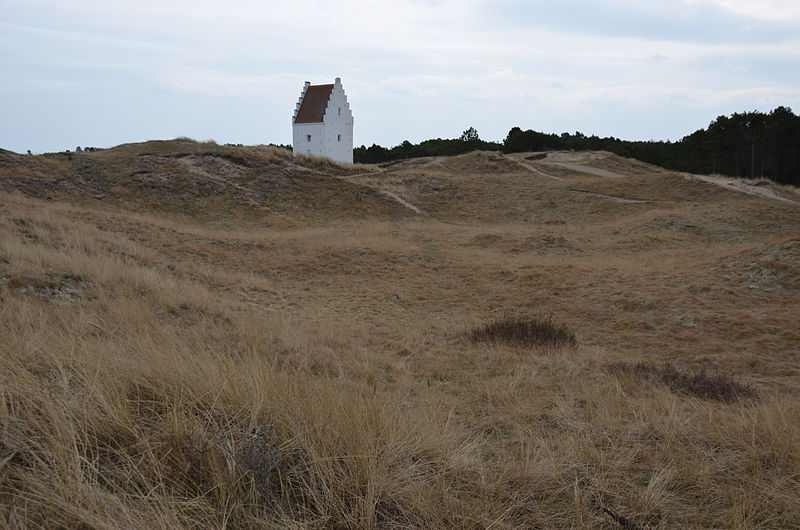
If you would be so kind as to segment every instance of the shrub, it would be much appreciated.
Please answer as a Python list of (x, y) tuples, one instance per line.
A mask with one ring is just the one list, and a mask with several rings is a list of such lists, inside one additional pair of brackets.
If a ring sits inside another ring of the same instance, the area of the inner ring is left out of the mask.
[(548, 155), (547, 153), (538, 153), (533, 155), (527, 156), (524, 158), (527, 160), (533, 161), (546, 159)]
[(708, 374), (705, 370), (691, 371), (678, 369), (668, 363), (658, 366), (652, 363), (642, 363), (632, 364), (619, 362), (608, 365), (608, 370), (617, 375), (626, 374), (651, 383), (665, 386), (675, 393), (690, 395), (704, 399), (720, 401), (729, 403), (744, 398), (752, 398), (756, 396), (755, 389), (740, 383), (725, 374)]
[(547, 320), (537, 318), (527, 319), (509, 317), (495, 320), (489, 323), (471, 330), (469, 336), (473, 342), (505, 343), (517, 346), (575, 346), (577, 342), (575, 335), (566, 325), (554, 322), (550, 316)]

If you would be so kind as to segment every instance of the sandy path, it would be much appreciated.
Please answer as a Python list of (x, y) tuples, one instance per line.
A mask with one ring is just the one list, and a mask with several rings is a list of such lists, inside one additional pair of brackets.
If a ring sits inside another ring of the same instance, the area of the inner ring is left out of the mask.
[(517, 158), (512, 158), (517, 164), (526, 169), (540, 175), (553, 179), (558, 180), (562, 178), (548, 174), (528, 164)]
[(420, 169), (432, 166), (437, 166), (446, 171), (450, 172), (454, 172), (453, 170), (445, 166), (443, 162), (450, 157), (440, 156), (433, 159), (419, 166), (416, 168)]
[[(586, 154), (570, 152), (548, 152), (539, 162), (543, 164), (560, 167), (583, 173), (609, 178), (617, 178), (625, 176), (614, 172), (584, 164), (590, 160), (604, 158), (603, 156), (593, 153), (586, 155)], [(529, 164), (522, 159), (516, 156), (508, 156), (521, 166), (536, 173), (555, 179), (561, 180), (563, 178), (548, 174)]]
[(403, 206), (413, 211), (418, 214), (425, 215), (429, 214), (415, 205), (411, 203), (394, 192), (386, 190), (380, 190), (380, 193), (387, 196), (391, 198)]
[(680, 174), (690, 180), (698, 180), (710, 183), (727, 189), (736, 191), (755, 196), (758, 196), (784, 202), (793, 203), (797, 204), (799, 202), (778, 195), (770, 185), (762, 186), (741, 179), (685, 173)]
[(581, 190), (569, 189), (571, 190), (564, 190), (566, 191), (574, 193), (586, 194), (611, 202), (627, 204), (640, 203), (644, 203), (649, 201), (640, 200), (636, 199), (631, 199), (615, 196), (607, 195), (599, 193)]
[(343, 175), (335, 177), (343, 180), (347, 180), (378, 175), (385, 175), (386, 171), (384, 170), (378, 170), (380, 171), (375, 171), (362, 173), (358, 173), (349, 175)]
[(542, 162), (546, 164), (556, 165), (561, 167), (579, 172), (591, 174), (602, 177), (617, 178), (623, 177), (623, 175), (599, 168), (594, 167), (572, 162), (560, 162), (547, 160)]

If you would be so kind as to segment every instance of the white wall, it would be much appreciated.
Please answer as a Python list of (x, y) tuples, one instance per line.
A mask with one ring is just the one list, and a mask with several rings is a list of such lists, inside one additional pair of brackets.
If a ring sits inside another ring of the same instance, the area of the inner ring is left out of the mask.
[[(328, 157), (336, 161), (352, 163), (353, 159), (353, 117), (340, 78), (336, 78), (322, 123), (309, 123), (293, 124), (293, 154), (310, 154)], [(301, 101), (309, 85), (306, 82), (301, 95)], [(294, 113), (295, 117), (301, 102), (297, 103)], [(311, 141), (307, 139), (311, 134)]]
[(353, 116), (339, 77), (336, 78), (324, 119), (325, 129), (326, 155), (334, 160), (343, 162), (352, 163), (353, 159)]
[[(293, 154), (311, 154), (321, 156), (328, 156), (326, 151), (325, 130), (324, 123), (302, 123), (293, 125)], [(308, 135), (311, 135), (311, 141), (308, 141)]]

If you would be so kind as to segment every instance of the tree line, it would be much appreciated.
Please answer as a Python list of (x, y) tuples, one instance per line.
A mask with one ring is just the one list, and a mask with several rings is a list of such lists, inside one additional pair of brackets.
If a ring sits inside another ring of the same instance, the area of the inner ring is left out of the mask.
[(458, 139), (433, 139), (414, 144), (406, 141), (395, 147), (387, 148), (374, 144), (370, 147), (361, 146), (354, 149), (354, 162), (378, 163), (407, 158), (427, 156), (451, 156), (477, 150), (501, 150), (505, 153), (556, 150), (604, 150), (674, 170), (706, 174), (715, 174), (752, 178), (766, 178), (782, 184), (800, 185), (800, 116), (794, 114), (790, 108), (781, 106), (768, 113), (753, 111), (717, 117), (707, 128), (698, 130), (678, 141), (629, 141), (611, 137), (586, 136), (582, 132), (553, 134), (513, 127), (502, 143), (482, 141), (474, 128), (467, 129)]
[(403, 159), (433, 156), (452, 156), (478, 150), (503, 150), (503, 144), (495, 142), (481, 140), (476, 129), (469, 127), (458, 139), (443, 139), (439, 138), (426, 140), (414, 145), (407, 140), (396, 146), (388, 148), (375, 144), (369, 147), (363, 145), (354, 149), (353, 157), (355, 163), (380, 163)]

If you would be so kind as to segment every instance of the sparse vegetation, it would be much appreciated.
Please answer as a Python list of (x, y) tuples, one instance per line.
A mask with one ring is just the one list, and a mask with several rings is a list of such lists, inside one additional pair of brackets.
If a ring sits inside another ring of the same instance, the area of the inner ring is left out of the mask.
[[(644, 528), (794, 528), (800, 517), (800, 406), (797, 363), (799, 212), (794, 194), (754, 195), (602, 153), (548, 153), (542, 157), (480, 152), (445, 158), (407, 160), (385, 167), (323, 168), (276, 147), (212, 146), (186, 140), (127, 145), (76, 156), (0, 154), (0, 207), (0, 528), (617, 528), (625, 522)], [(549, 318), (521, 319), (522, 325), (489, 335), (492, 342), (471, 342), (465, 323), (487, 323), (487, 315), (529, 315), (545, 309), (554, 315), (548, 337), (563, 327), (562, 346), (518, 346), (503, 339)], [(385, 195), (388, 191), (427, 212), (419, 215)], [(531, 356), (537, 349), (569, 353)]]
[(328, 217), (329, 212), (337, 211), (348, 217), (383, 211), (406, 215), (404, 208), (371, 188), (335, 180), (332, 176), (347, 175), (365, 171), (357, 165), (338, 164), (327, 159), (301, 156), (293, 159), (291, 151), (275, 146), (223, 146), (180, 138), (175, 140), (129, 144), (95, 152), (84, 152), (79, 156), (48, 154), (32, 158), (0, 152), (0, 190), (19, 190), (36, 197), (68, 197), (72, 200), (100, 199), (113, 201), (117, 205), (134, 209), (152, 208), (173, 214), (214, 217), (224, 211), (234, 216), (255, 219), (263, 218), (265, 212), (282, 216), (278, 221), (286, 222), (286, 215), (302, 209), (310, 216)]

